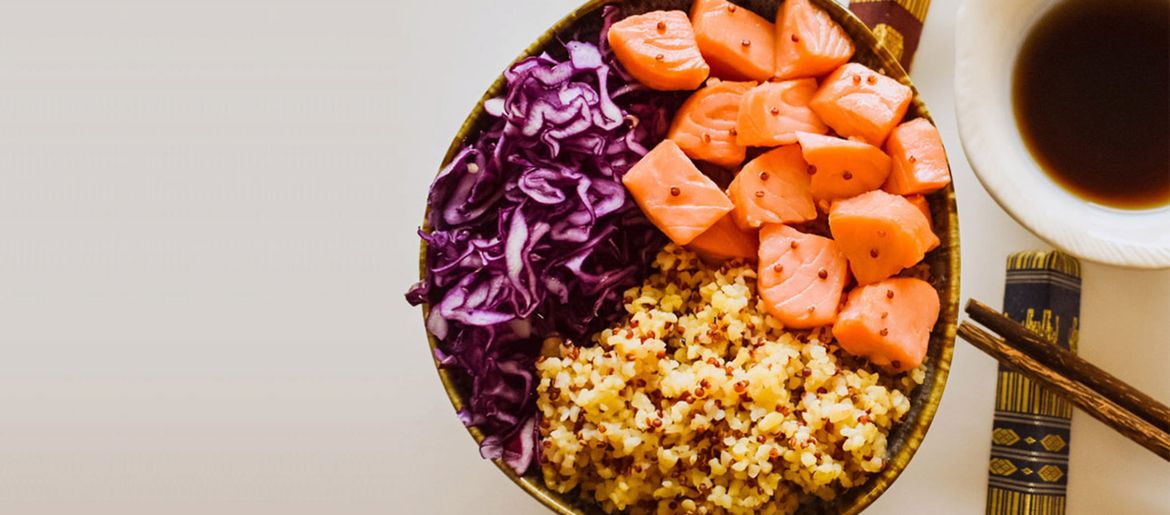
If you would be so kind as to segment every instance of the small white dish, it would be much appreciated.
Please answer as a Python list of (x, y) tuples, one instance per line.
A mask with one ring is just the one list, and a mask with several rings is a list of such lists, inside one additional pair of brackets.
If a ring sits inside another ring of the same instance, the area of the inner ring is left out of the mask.
[(1014, 67), (1017, 55), (1032, 27), (1058, 0), (963, 0), (958, 12), (955, 84), (956, 112), (963, 148), (974, 171), (986, 190), (1011, 216), (1038, 236), (1059, 248), (1084, 259), (1118, 266), (1136, 268), (1170, 268), (1170, 205), (1144, 210), (1121, 210), (1096, 204), (1075, 195), (1056, 184), (1040, 167), (1022, 141), (1015, 119), (1011, 92)]

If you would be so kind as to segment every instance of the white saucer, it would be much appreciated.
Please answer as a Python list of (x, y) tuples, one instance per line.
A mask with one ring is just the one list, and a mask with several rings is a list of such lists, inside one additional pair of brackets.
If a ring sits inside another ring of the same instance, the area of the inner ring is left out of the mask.
[(1056, 0), (964, 0), (959, 9), (955, 43), (956, 53), (955, 91), (957, 118), (964, 150), (973, 169), (986, 190), (1011, 216), (1041, 238), (1061, 249), (1084, 259), (1123, 267), (1142, 268), (1170, 268), (1170, 205), (1148, 210), (1120, 210), (1089, 202), (1059, 187), (1040, 168), (1020, 138), (1013, 113), (1011, 85), (1016, 55), (1031, 27)]

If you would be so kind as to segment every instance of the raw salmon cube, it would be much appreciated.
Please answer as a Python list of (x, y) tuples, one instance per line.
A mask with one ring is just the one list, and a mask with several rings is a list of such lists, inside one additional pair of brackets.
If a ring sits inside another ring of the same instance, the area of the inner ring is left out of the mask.
[(652, 89), (667, 91), (696, 89), (707, 79), (710, 69), (700, 53), (691, 23), (684, 11), (653, 11), (640, 15), (629, 16), (613, 24), (608, 31), (607, 39), (618, 61), (639, 82)]
[(691, 18), (700, 52), (711, 68), (711, 75), (724, 79), (766, 81), (773, 75), (775, 56), (775, 29), (772, 23), (753, 12), (724, 0), (696, 0), (692, 6)]
[(807, 165), (801, 156), (800, 146), (788, 144), (761, 155), (744, 166), (729, 187), (728, 193), (735, 207), (732, 214), (737, 226), (742, 229), (756, 229), (767, 223), (801, 223), (816, 218), (817, 213), (810, 190), (810, 181), (807, 172)]
[(813, 5), (807, 0), (785, 0), (779, 8), (776, 19), (775, 77), (782, 80), (805, 77), (821, 77), (848, 61), (853, 54), (854, 48), (852, 41), (840, 26), (823, 10)]
[(735, 82), (710, 80), (708, 85), (692, 94), (676, 112), (667, 137), (676, 142), (689, 157), (731, 169), (741, 164), (745, 157), (746, 147), (737, 142), (736, 124), (742, 96), (754, 86), (755, 82)]
[(623, 178), (623, 182), (645, 215), (676, 244), (685, 246), (732, 210), (733, 204), (711, 179), (702, 174), (673, 141), (664, 140), (632, 167)]
[[(931, 213), (929, 204), (925, 196), (921, 194), (917, 194), (913, 195), (906, 195), (905, 198), (913, 205), (922, 212), (926, 219), (928, 228), (929, 226), (933, 232), (933, 218)], [(936, 243), (925, 250), (928, 252), (937, 247), (940, 243)]]
[(720, 219), (710, 228), (691, 241), (687, 248), (697, 253), (707, 261), (719, 262), (734, 258), (740, 258), (755, 261), (758, 256), (758, 236), (757, 231), (744, 231), (738, 228), (729, 214)]
[(926, 218), (929, 226), (933, 227), (933, 221), (928, 202), (925, 196), (920, 194), (916, 194), (912, 195), (905, 195), (905, 198), (913, 205), (921, 211)]
[(918, 118), (895, 127), (886, 141), (885, 148), (893, 163), (890, 175), (882, 188), (888, 192), (903, 195), (932, 192), (942, 188), (951, 182), (949, 166), (940, 136), (936, 128), (924, 118)]
[(937, 292), (929, 283), (915, 278), (892, 278), (874, 284), (858, 287), (850, 292), (833, 328), (833, 335), (842, 349), (851, 354), (869, 359), (872, 363), (898, 371), (910, 370), (921, 365), (927, 353), (930, 334), (938, 318), (940, 302)]
[(849, 63), (840, 67), (824, 80), (809, 105), (822, 121), (844, 138), (856, 137), (876, 146), (880, 146), (890, 132), (904, 117), (913, 95), (910, 87), (857, 63)]
[(799, 131), (822, 134), (826, 133), (828, 129), (813, 112), (808, 105), (817, 88), (815, 80), (810, 78), (778, 82), (769, 82), (758, 85), (742, 96), (736, 127), (738, 144), (749, 146), (774, 146), (795, 143), (795, 133)]
[(938, 245), (939, 241), (922, 212), (904, 197), (893, 195), (881, 190), (875, 190), (852, 198), (833, 202), (829, 212), (829, 224), (831, 233), (848, 259), (850, 267), (859, 284), (871, 284), (885, 279), (921, 261), (928, 250)]
[(836, 320), (841, 297), (847, 278), (846, 258), (836, 242), (828, 238), (802, 233), (786, 225), (770, 224), (761, 228), (758, 277), (759, 291), (767, 311), (786, 327), (796, 329), (809, 328), (831, 324)]
[(808, 172), (811, 176), (811, 193), (818, 200), (827, 200), (852, 197), (879, 188), (885, 181), (890, 171), (890, 160), (879, 148), (862, 142), (815, 134), (798, 132), (797, 137), (804, 158), (809, 165)]

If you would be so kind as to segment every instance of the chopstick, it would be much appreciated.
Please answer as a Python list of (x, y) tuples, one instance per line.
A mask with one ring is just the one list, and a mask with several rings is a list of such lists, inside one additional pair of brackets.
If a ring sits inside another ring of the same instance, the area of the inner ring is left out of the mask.
[(970, 318), (997, 334), (1005, 337), (1005, 342), (1048, 367), (1099, 392), (1108, 399), (1164, 431), (1170, 433), (1170, 408), (1075, 354), (1045, 341), (1043, 337), (979, 301), (972, 299), (967, 302), (966, 311)]
[[(958, 329), (958, 335), (976, 347), (1012, 368), (1023, 373), (1063, 397), (1082, 410), (1165, 460), (1170, 462), (1170, 434), (1149, 421), (1131, 412), (1093, 388), (1069, 376), (1042, 363), (1017, 347), (1019, 343), (1010, 333), (1007, 340), (999, 338), (967, 322), (962, 322)], [(1137, 391), (1111, 375), (1116, 384)], [(1023, 331), (1032, 332), (1021, 327)]]

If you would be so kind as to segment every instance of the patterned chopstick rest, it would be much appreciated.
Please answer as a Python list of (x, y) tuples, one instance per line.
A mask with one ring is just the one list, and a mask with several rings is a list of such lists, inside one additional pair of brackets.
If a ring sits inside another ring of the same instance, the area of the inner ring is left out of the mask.
[[(1041, 515), (1063, 514), (1065, 510), (1072, 407), (1070, 403), (1038, 385), (1023, 375), (999, 365), (988, 483), (987, 513), (998, 515), (1036, 514)], [(1007, 316), (1046, 337), (1050, 342), (1075, 352), (1079, 325), (1081, 278), (1079, 261), (1061, 252), (1033, 252), (1018, 252), (1008, 257), (1003, 308)]]
[(848, 0), (849, 8), (854, 14), (869, 26), (877, 38), (898, 60), (904, 69), (909, 70), (913, 56), (917, 48), (923, 25), (931, 0)]

